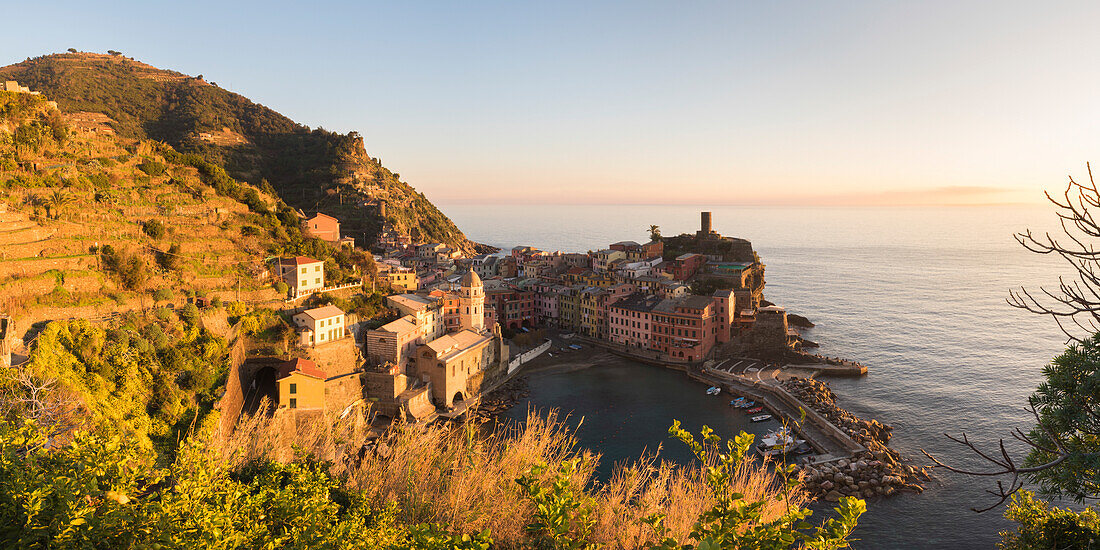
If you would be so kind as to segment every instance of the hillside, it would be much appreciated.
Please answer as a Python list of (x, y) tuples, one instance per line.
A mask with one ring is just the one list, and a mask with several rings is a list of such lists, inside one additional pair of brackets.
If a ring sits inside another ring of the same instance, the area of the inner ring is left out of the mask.
[(332, 261), (330, 280), (358, 280), (353, 272), (370, 259), (348, 250), (336, 251), (324, 243), (302, 237), (296, 213), (281, 200), (228, 177), (224, 171), (195, 155), (184, 155), (161, 143), (126, 138), (88, 128), (83, 119), (53, 107), (46, 96), (0, 91), (0, 309), (16, 317), (22, 327), (39, 320), (78, 317), (94, 318), (171, 301), (181, 303), (185, 294), (236, 297), (253, 302), (281, 299), (281, 295), (259, 276), (266, 270), (264, 259), (279, 254), (307, 254)]
[(346, 135), (305, 127), (274, 111), (200, 78), (153, 67), (126, 57), (88, 53), (67, 53), (44, 56), (0, 68), (0, 80), (13, 79), (56, 100), (63, 112), (103, 114), (110, 118), (109, 127), (125, 138), (160, 140), (183, 153), (196, 153), (226, 169), (230, 175), (278, 195), (290, 205), (306, 212), (323, 211), (340, 219), (344, 232), (356, 238), (361, 247), (372, 243), (386, 224), (422, 242), (442, 242), (470, 253), (478, 248), (434, 205), (366, 152), (361, 135), (355, 132)]

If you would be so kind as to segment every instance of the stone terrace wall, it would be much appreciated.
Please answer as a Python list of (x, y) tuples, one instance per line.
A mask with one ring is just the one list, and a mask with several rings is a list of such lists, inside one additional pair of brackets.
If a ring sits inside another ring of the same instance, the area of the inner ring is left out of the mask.
[(230, 353), (230, 369), (226, 385), (225, 393), (219, 401), (217, 407), (221, 412), (220, 421), (220, 428), (223, 434), (230, 433), (238, 420), (244, 405), (244, 391), (240, 375), (240, 367), (243, 363), (246, 355), (243, 339), (238, 339), (232, 347)]

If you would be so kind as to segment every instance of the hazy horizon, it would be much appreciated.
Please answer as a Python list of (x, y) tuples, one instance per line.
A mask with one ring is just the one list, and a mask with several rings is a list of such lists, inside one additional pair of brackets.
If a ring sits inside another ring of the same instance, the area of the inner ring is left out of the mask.
[(1077, 3), (1039, 6), (1024, 2), (794, 4), (660, 3), (455, 4), (436, 2), (397, 5), (339, 2), (296, 4), (198, 2), (170, 14), (157, 4), (119, 2), (105, 9), (80, 2), (18, 3), (6, 8), (12, 20), (49, 21), (48, 32), (38, 25), (17, 25), (0, 36), (5, 64), (74, 47), (82, 51), (118, 50), (145, 63), (204, 77), (312, 127), (361, 132), (371, 153), (434, 201), (442, 203), (706, 203), (742, 205), (904, 205), (1041, 203), (1043, 189), (1060, 191), (1068, 174), (1085, 179), (1085, 164), (1097, 149), (1100, 105), (1092, 96), (1100, 81), (1092, 61), (1100, 51), (1100, 40), (1089, 26), (1100, 14), (1100, 5)]

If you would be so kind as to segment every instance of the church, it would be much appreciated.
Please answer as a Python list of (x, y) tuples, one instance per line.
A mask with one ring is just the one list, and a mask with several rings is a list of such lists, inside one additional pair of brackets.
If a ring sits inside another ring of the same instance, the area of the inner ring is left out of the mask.
[[(489, 329), (485, 325), (485, 296), (482, 281), (475, 272), (469, 271), (461, 278), (458, 292), (435, 293), (425, 296), (401, 295), (390, 298), (391, 305), (406, 315), (397, 320), (367, 333), (367, 356), (379, 364), (389, 365), (393, 375), (403, 375), (430, 385), (432, 401), (438, 406), (449, 409), (456, 403), (479, 395), (482, 382), (486, 375), (507, 362), (507, 348), (495, 323)], [(446, 302), (457, 303), (458, 324), (443, 328), (443, 309)]]

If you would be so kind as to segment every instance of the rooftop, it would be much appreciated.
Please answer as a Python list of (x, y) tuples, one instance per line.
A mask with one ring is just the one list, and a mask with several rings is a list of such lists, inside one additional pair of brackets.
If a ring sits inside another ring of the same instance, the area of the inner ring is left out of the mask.
[(319, 263), (324, 263), (319, 260), (317, 260), (302, 256), (297, 256), (292, 258), (279, 258), (280, 265), (301, 265)]
[(325, 319), (341, 315), (344, 315), (345, 312), (339, 308), (331, 304), (322, 307), (306, 310), (301, 313), (306, 315), (315, 320)]
[(427, 308), (435, 302), (433, 300), (414, 294), (399, 294), (387, 297), (387, 300), (396, 306), (414, 311), (418, 311)]
[(448, 359), (480, 344), (490, 339), (490, 336), (478, 333), (467, 329), (454, 333), (442, 336), (425, 345), (437, 354), (437, 357), (441, 359)]
[(282, 379), (295, 372), (323, 380), (327, 378), (324, 372), (319, 369), (315, 363), (307, 359), (297, 358), (281, 364), (278, 369), (278, 379)]
[(407, 333), (417, 330), (416, 324), (410, 320), (410, 316), (405, 316), (382, 326), (377, 330), (394, 333)]
[(635, 293), (619, 300), (611, 305), (611, 307), (633, 311), (646, 312), (652, 311), (660, 301), (660, 297), (639, 293)]

